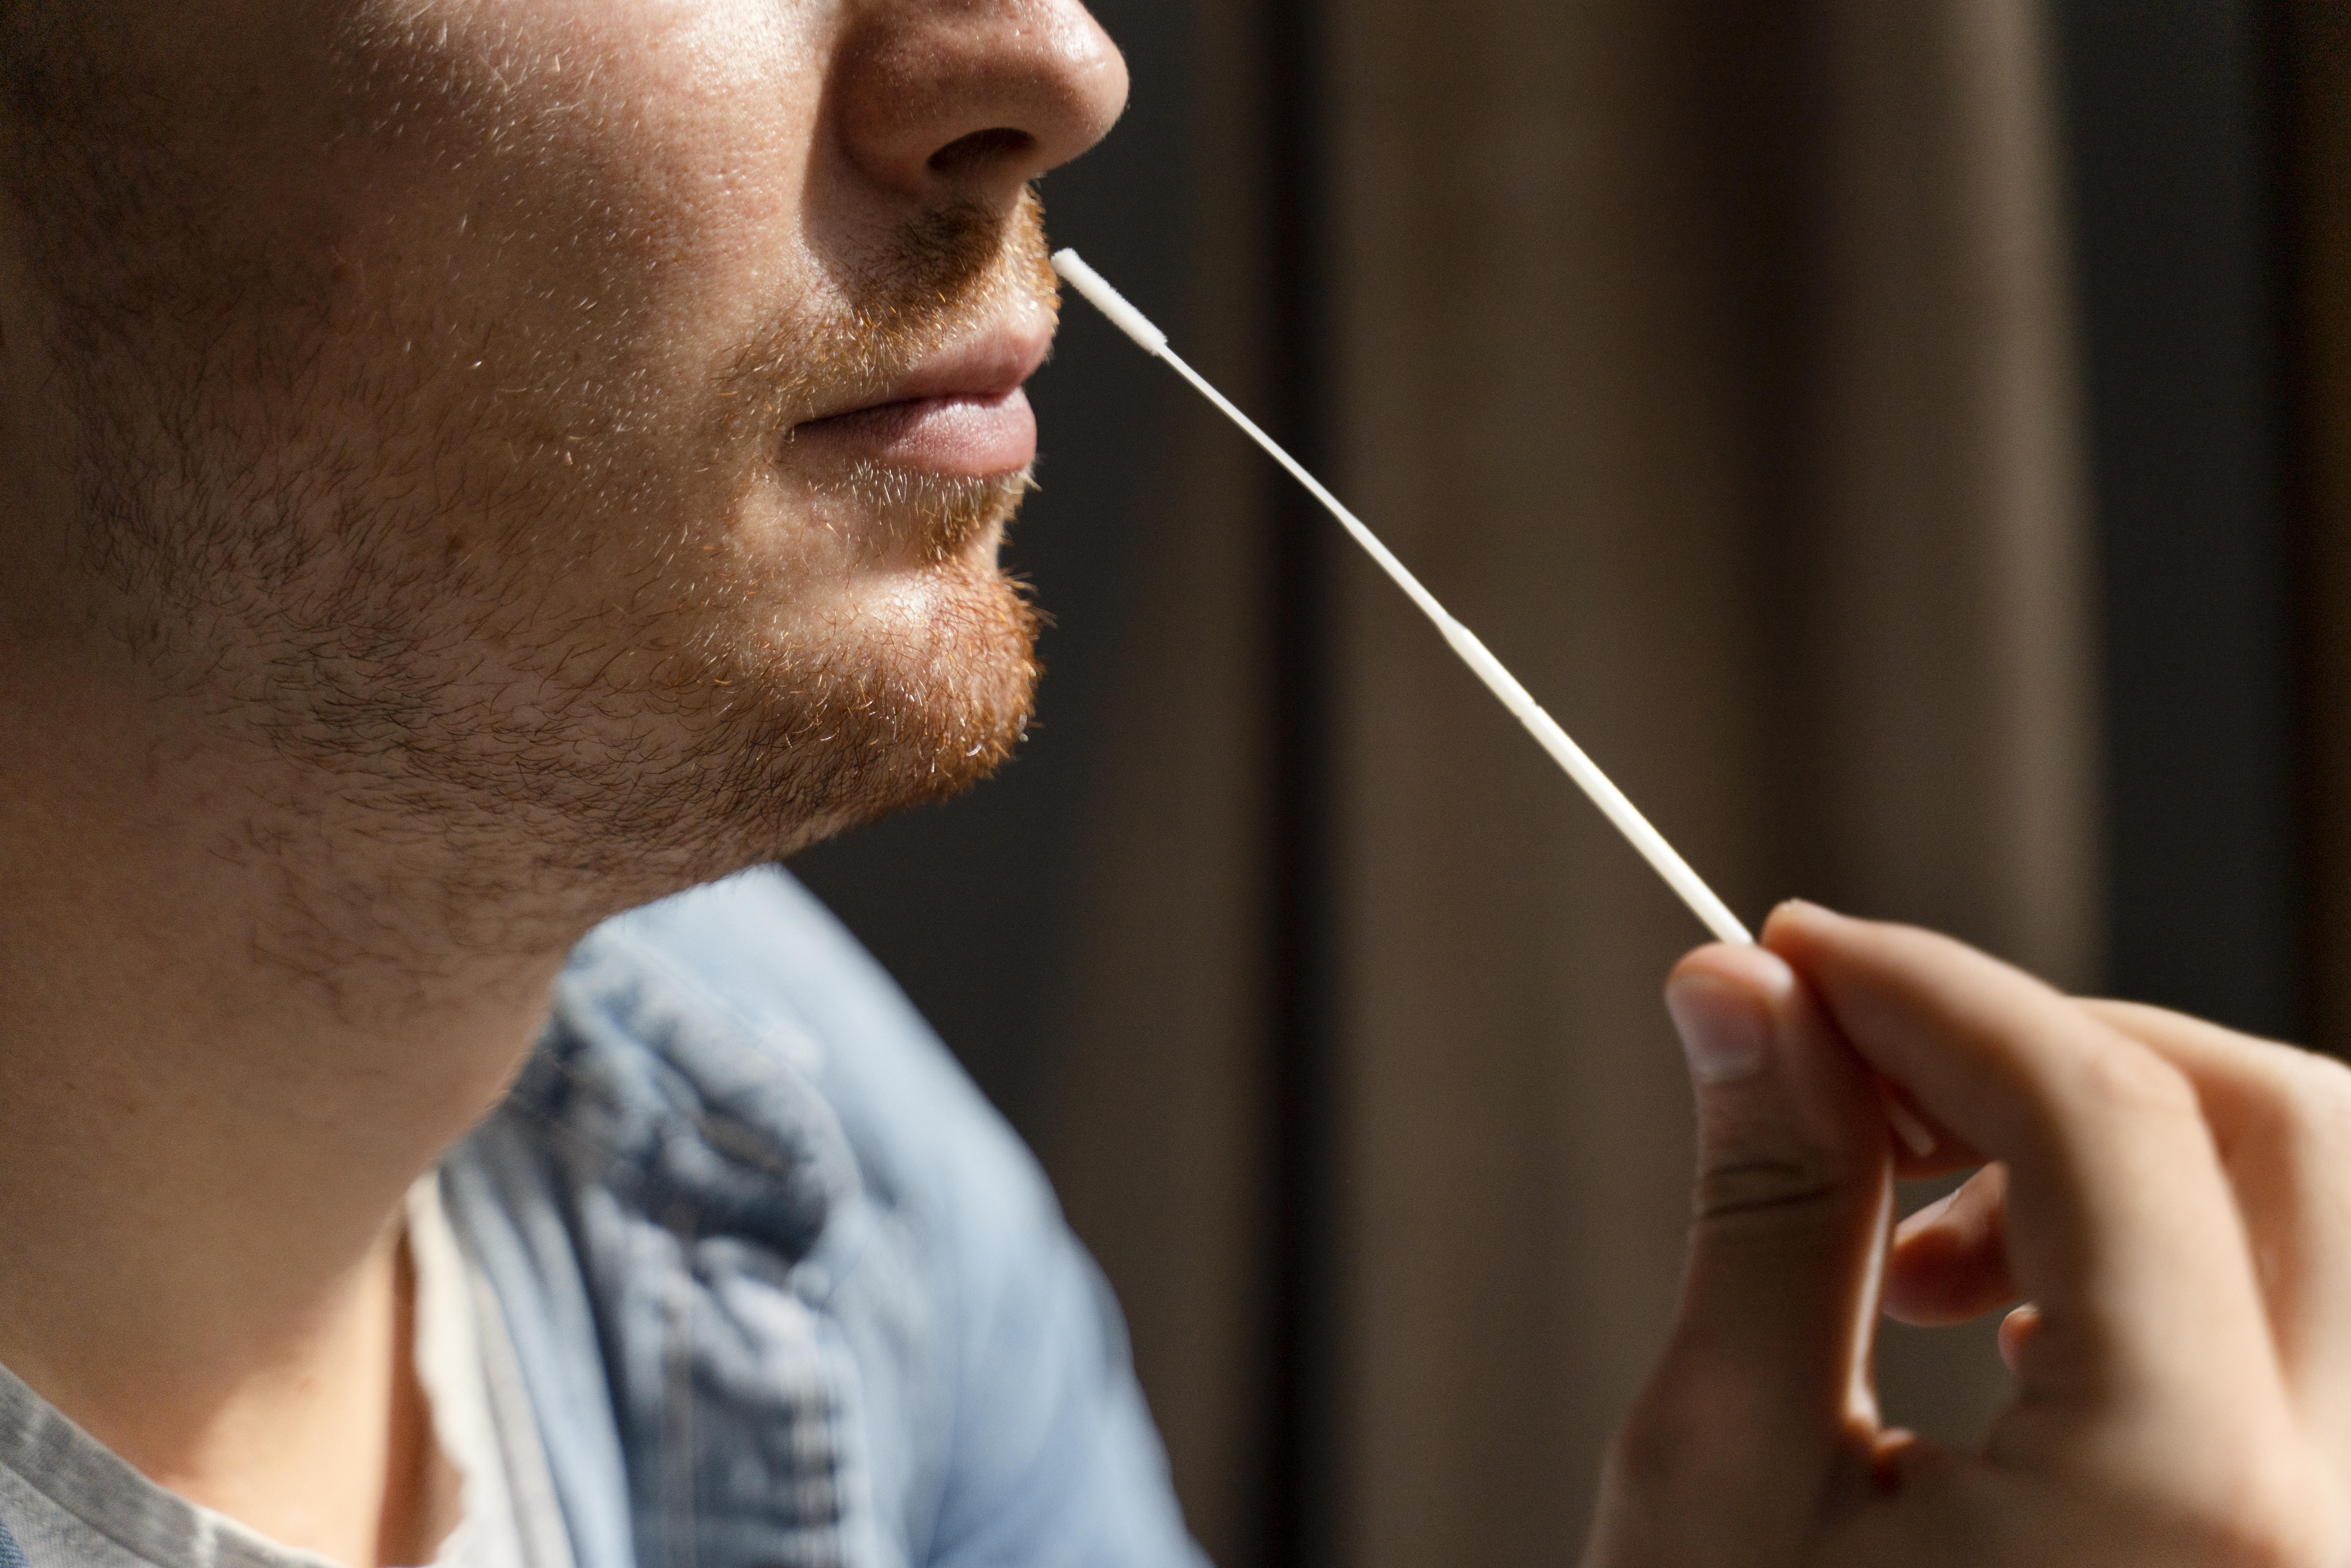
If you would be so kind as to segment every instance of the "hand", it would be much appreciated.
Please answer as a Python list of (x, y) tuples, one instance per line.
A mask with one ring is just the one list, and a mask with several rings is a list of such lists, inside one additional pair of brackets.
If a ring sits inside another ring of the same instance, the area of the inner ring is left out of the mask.
[[(1773, 915), (1760, 948), (1704, 947), (1677, 966), (1667, 992), (1699, 1092), (1698, 1209), (1678, 1319), (1664, 1359), (1613, 1445), (1585, 1568), (1646, 1568), (2200, 1563), (2334, 1568), (2351, 1561), (2351, 1072), (2328, 1061), (2150, 1008), (2077, 1001), (1949, 938), (1791, 904)], [(2021, 1299), (2001, 1334), (2016, 1392), (1977, 1450), (1958, 1452), (1880, 1426), (1866, 1380), (1882, 1263), (1886, 1308), (1911, 1321), (1954, 1322)], [(1969, 1185), (1887, 1239), (1891, 1174), (1923, 1175), (1991, 1161)], [(1904, 1149), (1889, 1134), (1888, 1096), (1920, 1146)]]

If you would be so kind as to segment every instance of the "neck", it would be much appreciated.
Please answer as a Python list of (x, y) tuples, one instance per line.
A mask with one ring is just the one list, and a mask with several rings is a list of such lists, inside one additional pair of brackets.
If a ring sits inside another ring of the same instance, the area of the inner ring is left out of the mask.
[(541, 934), (538, 947), (486, 953), (433, 938), (448, 922), (350, 889), (446, 886), (409, 846), (387, 848), (284, 780), (256, 779), (254, 763), (141, 729), (136, 706), (52, 684), (30, 700), (22, 683), (0, 697), (0, 733), (58, 737), (51, 747), (13, 743), (0, 758), (0, 1362), (149, 1477), (287, 1542), (360, 1564), (416, 1555), (402, 1535), (405, 1495), (421, 1462), (419, 1399), (405, 1361), (397, 1219), (405, 1188), (500, 1095), (537, 1035), (563, 950), (597, 913), (516, 909), (516, 927)]

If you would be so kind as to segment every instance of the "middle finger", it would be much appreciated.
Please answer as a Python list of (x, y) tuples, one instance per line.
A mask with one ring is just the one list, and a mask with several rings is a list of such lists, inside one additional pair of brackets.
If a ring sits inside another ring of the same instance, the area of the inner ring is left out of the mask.
[(2165, 1009), (2128, 1003), (2088, 1001), (2084, 1010), (2156, 1051), (2193, 1082), (2247, 1229), (2287, 1384), (2310, 1431), (2344, 1467), (2351, 1468), (2351, 1069), (2310, 1052), (2256, 1039)]

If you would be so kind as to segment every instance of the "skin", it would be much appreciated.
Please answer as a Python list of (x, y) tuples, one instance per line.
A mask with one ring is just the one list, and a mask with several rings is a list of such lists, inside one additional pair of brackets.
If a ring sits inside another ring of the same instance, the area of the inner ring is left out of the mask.
[(401, 1195), (501, 1093), (538, 1031), (564, 950), (606, 915), (977, 779), (1017, 744), (1033, 676), (1028, 610), (995, 564), (1027, 456), (985, 437), (904, 449), (842, 413), (939, 389), (924, 376), (1017, 382), (1050, 334), (1053, 303), (1027, 183), (1098, 139), (1123, 103), (1123, 63), (1071, 0), (36, 0), (0, 9), (10, 59), (0, 244), (0, 490), (10, 545), (0, 598), (0, 1362), (153, 1479), (287, 1542), (355, 1565), (426, 1561), (448, 1520), (431, 1492), (422, 1398), (407, 1364)]
[[(1660, 1565), (2340, 1564), (2351, 1551), (2351, 1072), (2336, 1062), (2157, 1009), (2071, 998), (1949, 938), (1792, 904), (1775, 914), (1757, 948), (1704, 947), (1679, 965), (1667, 990), (1698, 1084), (1700, 1141), (1697, 1213), (1680, 1313), (1667, 1354), (1614, 1443), (1586, 1562), (1590, 1568)], [(1881, 1305), (1913, 1322), (1949, 1322), (2013, 1305), (2001, 1336), (2016, 1390), (1977, 1448), (1954, 1451), (1882, 1427), (1865, 1381), (1866, 1332)], [(1881, 1296), (1873, 1267), (1885, 1237), (1889, 1177), (1983, 1166), (1951, 1201), (1915, 1215), (1893, 1233)], [(1892, 1084), (1932, 1145), (1922, 1155), (1894, 1144), (1884, 1108)]]
[[(906, 453), (851, 411), (941, 390), (921, 378), (985, 340), (1042, 344), (1052, 308), (1025, 185), (1103, 133), (1124, 94), (1117, 54), (1064, 0), (20, 0), (0, 7), (6, 146), (0, 179), (0, 1362), (149, 1476), (287, 1542), (354, 1565), (425, 1561), (448, 1521), (406, 1348), (410, 1285), (395, 1219), (402, 1192), (501, 1092), (538, 1032), (563, 951), (603, 916), (978, 777), (1017, 741), (1033, 674), (1025, 608), (994, 565), (1026, 457), (980, 435)], [(2073, 1000), (1942, 937), (1789, 908), (1755, 948), (1704, 948), (1677, 969), (1668, 996), (1698, 1072), (1699, 1211), (1673, 1343), (1614, 1449), (1588, 1561), (1599, 1564), (2341, 1563), (2351, 1444), (2351, 1073), (2171, 1014)], [(1878, 1425), (1865, 1375), (1887, 1213), (1889, 1092), (1934, 1140), (1911, 1172), (1993, 1161), (1959, 1198), (1894, 1239), (1882, 1302), (1923, 1322), (2030, 1301), (2004, 1333), (2019, 1394), (1979, 1452), (1945, 1453)]]

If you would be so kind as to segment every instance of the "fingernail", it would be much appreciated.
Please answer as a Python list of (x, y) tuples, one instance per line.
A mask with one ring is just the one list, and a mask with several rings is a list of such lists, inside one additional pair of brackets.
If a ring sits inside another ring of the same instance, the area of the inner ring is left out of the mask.
[(1783, 917), (1800, 919), (1823, 917), (1836, 918), (1835, 914), (1824, 906), (1802, 898), (1789, 898), (1782, 901), (1772, 908), (1766, 925)]
[(1938, 1145), (1938, 1138), (1916, 1112), (1896, 1094), (1889, 1091), (1883, 1097), (1884, 1107), (1890, 1126), (1913, 1156), (1923, 1159), (1932, 1155)]
[(1692, 1076), (1702, 1083), (1720, 1083), (1750, 1076), (1763, 1069), (1769, 1054), (1771, 1028), (1763, 1009), (1751, 996), (1701, 974), (1677, 977), (1667, 987), (1666, 1002), (1682, 1042)]
[(1936, 1223), (1952, 1207), (1959, 1193), (1955, 1190), (1924, 1206), (1900, 1221), (1895, 1231), (1896, 1239), (1901, 1240)]

